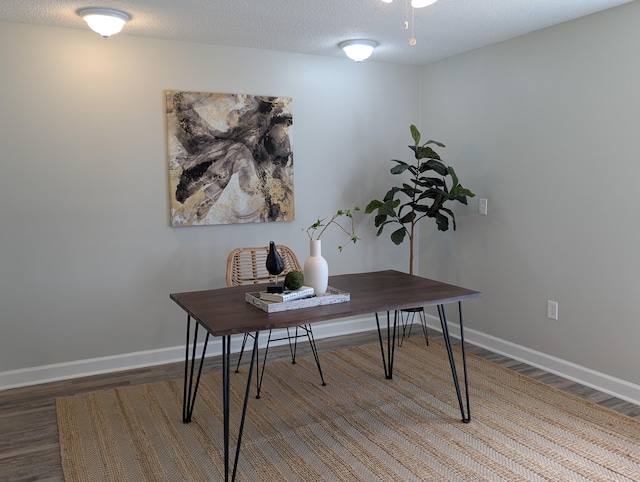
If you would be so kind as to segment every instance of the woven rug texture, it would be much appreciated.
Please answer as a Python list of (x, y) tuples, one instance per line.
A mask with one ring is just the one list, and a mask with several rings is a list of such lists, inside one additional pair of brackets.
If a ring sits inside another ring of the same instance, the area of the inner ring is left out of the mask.
[[(385, 380), (379, 344), (360, 346), (319, 354), (327, 386), (322, 386), (312, 357), (299, 357), (295, 366), (288, 360), (268, 361), (260, 399), (250, 396), (237, 477), (238, 481), (509, 481), (640, 481), (640, 425), (638, 421), (530, 379), (478, 357), (468, 354), (472, 421), (462, 424), (445, 348), (437, 342), (425, 347), (424, 339), (415, 336), (396, 349), (393, 380)], [(67, 481), (223, 481), (221, 373), (203, 375), (191, 424), (182, 424), (183, 380), (175, 380), (92, 392), (58, 399), (56, 405), (63, 470)], [(231, 373), (231, 430), (234, 450), (247, 372), (246, 365), (239, 374)]]

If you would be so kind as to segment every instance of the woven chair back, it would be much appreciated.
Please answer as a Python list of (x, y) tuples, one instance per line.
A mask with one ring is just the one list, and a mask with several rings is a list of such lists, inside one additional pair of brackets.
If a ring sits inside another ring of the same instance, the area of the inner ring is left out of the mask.
[[(243, 285), (274, 282), (276, 278), (267, 272), (266, 265), (266, 261), (269, 250), (269, 246), (262, 247), (247, 247), (234, 249), (229, 255), (227, 260), (226, 279), (227, 286), (238, 286)], [(296, 270), (303, 271), (295, 255), (291, 249), (284, 245), (275, 245), (284, 262), (284, 270), (278, 277), (283, 277), (290, 271)]]

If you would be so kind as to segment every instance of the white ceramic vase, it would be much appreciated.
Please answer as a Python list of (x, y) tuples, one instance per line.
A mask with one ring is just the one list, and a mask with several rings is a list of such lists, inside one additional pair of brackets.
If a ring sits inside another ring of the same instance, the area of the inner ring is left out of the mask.
[(305, 260), (303, 268), (304, 280), (304, 284), (313, 288), (316, 296), (324, 295), (326, 293), (328, 286), (328, 266), (327, 261), (321, 256), (321, 240), (312, 240), (310, 242), (310, 256)]

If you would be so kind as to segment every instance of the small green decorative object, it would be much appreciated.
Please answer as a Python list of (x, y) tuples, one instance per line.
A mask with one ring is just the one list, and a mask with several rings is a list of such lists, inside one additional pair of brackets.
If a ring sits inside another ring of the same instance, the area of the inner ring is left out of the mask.
[(304, 275), (299, 271), (295, 270), (289, 272), (285, 277), (284, 284), (285, 288), (290, 290), (294, 290), (298, 289), (303, 286), (304, 280)]

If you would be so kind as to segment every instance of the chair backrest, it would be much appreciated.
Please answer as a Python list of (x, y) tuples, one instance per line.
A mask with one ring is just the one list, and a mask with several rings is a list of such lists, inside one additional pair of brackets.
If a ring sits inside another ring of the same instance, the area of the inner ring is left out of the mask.
[[(269, 250), (269, 246), (259, 247), (236, 248), (229, 255), (227, 260), (226, 281), (227, 286), (236, 286), (250, 284), (265, 283), (275, 281), (275, 276), (269, 274), (266, 268), (266, 261)], [(303, 271), (295, 255), (291, 249), (284, 245), (275, 245), (282, 258), (284, 263), (284, 269), (281, 275), (283, 277), (290, 271), (296, 270)]]

